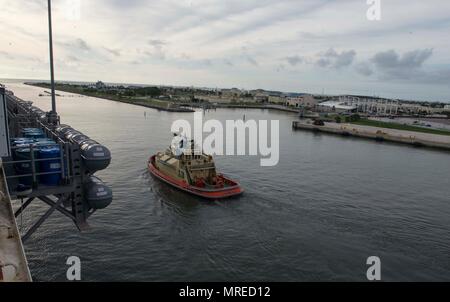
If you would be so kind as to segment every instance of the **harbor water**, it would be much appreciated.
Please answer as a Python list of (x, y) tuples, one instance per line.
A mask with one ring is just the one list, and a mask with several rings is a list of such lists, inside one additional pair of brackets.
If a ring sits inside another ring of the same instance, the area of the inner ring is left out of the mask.
[[(276, 167), (261, 167), (259, 157), (233, 156), (216, 156), (216, 162), (220, 171), (240, 181), (246, 192), (241, 197), (220, 201), (205, 201), (178, 191), (152, 178), (146, 169), (148, 157), (169, 145), (171, 138), (170, 125), (179, 118), (192, 120), (193, 113), (172, 113), (90, 97), (70, 97), (69, 93), (59, 92), (57, 107), (62, 122), (96, 139), (111, 150), (113, 159), (109, 168), (96, 174), (114, 190), (114, 201), (109, 207), (94, 214), (89, 220), (91, 229), (81, 234), (65, 216), (55, 212), (24, 245), (32, 274), (35, 281), (66, 281), (67, 257), (78, 256), (81, 260), (81, 275), (83, 281), (366, 281), (367, 257), (376, 256), (381, 258), (382, 281), (450, 281), (450, 154), (444, 151), (292, 130), (291, 125), (296, 114), (258, 109), (219, 109), (205, 113), (204, 119), (237, 119), (274, 120), (280, 120), (280, 161)], [(43, 110), (50, 109), (50, 96), (38, 97), (45, 89), (10, 82), (5, 85), (19, 97), (32, 101)], [(17, 223), (25, 229), (49, 208), (35, 200)]]

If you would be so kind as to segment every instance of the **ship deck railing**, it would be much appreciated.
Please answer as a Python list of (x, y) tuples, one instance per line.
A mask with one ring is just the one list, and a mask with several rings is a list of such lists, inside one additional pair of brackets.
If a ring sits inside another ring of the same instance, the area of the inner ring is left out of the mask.
[[(5, 177), (9, 186), (11, 196), (19, 196), (21, 192), (17, 191), (20, 179), (27, 178), (31, 178), (31, 187), (34, 189), (39, 189), (40, 193), (38, 194), (43, 194), (42, 189), (51, 193), (49, 194), (55, 194), (60, 191), (62, 192), (67, 191), (67, 187), (64, 186), (70, 186), (71, 181), (70, 180), (68, 160), (68, 156), (65, 156), (65, 152), (64, 147), (59, 144), (51, 143), (39, 145), (41, 147), (60, 146), (60, 154), (58, 157), (48, 158), (35, 158), (35, 151), (39, 149), (31, 144), (27, 147), (19, 146), (11, 147), (11, 151), (13, 152), (18, 149), (30, 149), (29, 154), (30, 159), (19, 160), (15, 160), (11, 158), (3, 163), (6, 175)], [(40, 176), (46, 176), (48, 175), (61, 175), (61, 180), (60, 184), (62, 187), (58, 188), (57, 186), (46, 186), (40, 183), (38, 180)], [(47, 172), (41, 172), (37, 171), (38, 164), (44, 162), (48, 162), (51, 161), (58, 161), (60, 164), (60, 169), (58, 170)], [(23, 172), (18, 172), (15, 166), (26, 163), (30, 165), (29, 171)]]
[[(75, 174), (74, 169), (75, 164), (72, 155), (72, 144), (68, 141), (61, 137), (51, 128), (34, 115), (31, 111), (32, 102), (22, 100), (13, 95), (7, 95), (8, 105), (8, 114), (11, 119), (15, 120), (15, 128), (13, 134), (19, 137), (21, 129), (29, 127), (39, 128), (43, 130), (47, 138), (52, 139), (56, 143), (49, 143), (48, 146), (54, 146), (58, 145), (60, 148), (60, 155), (55, 158), (44, 159), (34, 158), (35, 148), (31, 143), (29, 147), (12, 147), (12, 153), (19, 148), (30, 148), (29, 159), (23, 160), (17, 160), (10, 157), (4, 162), (6, 178), (8, 181), (11, 197), (16, 197), (21, 193), (16, 190), (22, 177), (32, 177), (33, 195), (44, 195), (48, 194), (52, 195), (67, 192), (73, 187)], [(37, 164), (43, 161), (50, 161), (57, 160), (60, 162), (60, 170), (49, 172), (40, 172), (36, 171)], [(41, 184), (38, 180), (39, 176), (50, 175), (53, 174), (61, 174), (61, 183), (57, 186), (48, 186)], [(14, 167), (16, 165), (25, 162), (31, 163), (31, 173), (18, 173)]]

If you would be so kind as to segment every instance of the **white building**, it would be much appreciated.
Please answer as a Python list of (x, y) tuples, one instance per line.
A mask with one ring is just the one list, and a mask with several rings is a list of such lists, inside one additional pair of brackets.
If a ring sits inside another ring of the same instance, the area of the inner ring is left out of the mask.
[(362, 96), (343, 95), (338, 97), (338, 101), (346, 105), (352, 106), (356, 106), (356, 112), (361, 113), (373, 114), (386, 115), (395, 115), (399, 112), (400, 105), (398, 100), (386, 99), (376, 97)]
[(317, 106), (318, 111), (323, 112), (348, 113), (354, 112), (358, 109), (356, 105), (348, 104), (342, 101), (328, 101), (320, 103)]

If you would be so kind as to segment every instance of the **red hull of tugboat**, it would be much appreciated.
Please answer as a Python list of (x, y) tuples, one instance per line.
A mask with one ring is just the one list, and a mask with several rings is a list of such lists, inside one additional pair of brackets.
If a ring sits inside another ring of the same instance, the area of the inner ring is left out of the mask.
[(204, 198), (213, 199), (221, 199), (230, 197), (242, 194), (243, 190), (237, 182), (231, 179), (224, 177), (224, 182), (228, 184), (228, 186), (223, 188), (211, 189), (207, 189), (194, 186), (189, 184), (183, 180), (178, 180), (163, 173), (156, 167), (154, 163), (155, 159), (155, 154), (149, 160), (148, 165), (148, 169), (151, 174), (161, 180), (179, 189), (184, 191)]

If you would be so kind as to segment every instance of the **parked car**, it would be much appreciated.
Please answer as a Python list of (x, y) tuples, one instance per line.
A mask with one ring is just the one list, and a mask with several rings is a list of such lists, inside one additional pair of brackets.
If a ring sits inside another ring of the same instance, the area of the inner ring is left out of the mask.
[(323, 120), (319, 119), (315, 119), (313, 123), (313, 125), (319, 126), (323, 126), (325, 125)]

